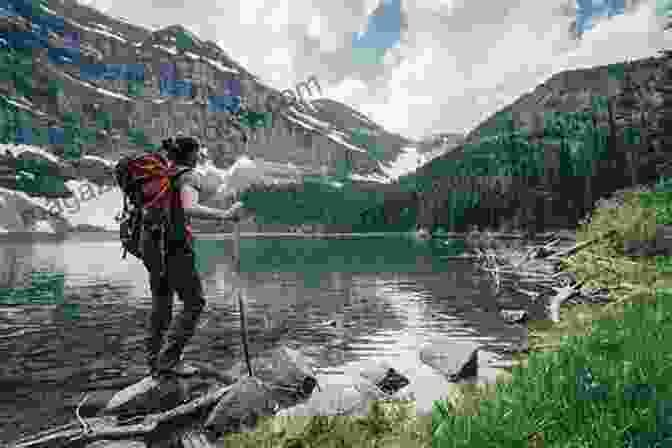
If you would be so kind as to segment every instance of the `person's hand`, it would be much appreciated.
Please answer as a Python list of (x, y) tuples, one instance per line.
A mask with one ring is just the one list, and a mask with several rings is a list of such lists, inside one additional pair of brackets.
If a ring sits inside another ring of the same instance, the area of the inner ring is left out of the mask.
[(237, 201), (226, 211), (227, 219), (232, 221), (237, 222), (251, 218), (252, 214), (249, 210), (245, 208), (243, 203), (241, 201)]

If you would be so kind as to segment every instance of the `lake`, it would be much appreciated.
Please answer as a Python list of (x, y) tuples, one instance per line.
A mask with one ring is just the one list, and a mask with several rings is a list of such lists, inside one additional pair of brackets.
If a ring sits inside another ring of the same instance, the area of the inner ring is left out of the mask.
[[(418, 347), (434, 338), (447, 336), (461, 340), (478, 340), (492, 353), (527, 339), (525, 327), (507, 325), (497, 315), (502, 306), (514, 307), (516, 299), (505, 294), (495, 295), (491, 281), (467, 259), (441, 258), (461, 253), (462, 241), (422, 241), (400, 236), (358, 237), (339, 239), (261, 237), (241, 239), (241, 274), (234, 273), (232, 261), (233, 240), (227, 235), (199, 235), (196, 244), (199, 269), (203, 275), (207, 304), (199, 329), (185, 352), (185, 358), (208, 362), (224, 370), (243, 358), (239, 330), (238, 304), (233, 295), (235, 288), (244, 287), (248, 300), (250, 355), (281, 344), (296, 348), (314, 362), (321, 381), (346, 381), (346, 374), (373, 360), (387, 360), (402, 373), (418, 365)], [(151, 302), (147, 274), (142, 264), (131, 256), (122, 261), (120, 244), (114, 233), (72, 235), (65, 240), (47, 239), (38, 241), (5, 235), (0, 242), (0, 349), (0, 441), (7, 442), (20, 435), (68, 422), (74, 417), (74, 408), (88, 390), (114, 387), (121, 378), (139, 379), (145, 373), (144, 350), (145, 326)], [(182, 306), (177, 298), (175, 312)]]

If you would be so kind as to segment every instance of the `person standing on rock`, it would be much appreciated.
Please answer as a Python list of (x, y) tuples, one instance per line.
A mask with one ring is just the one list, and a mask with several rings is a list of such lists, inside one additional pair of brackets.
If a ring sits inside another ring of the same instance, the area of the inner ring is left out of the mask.
[[(202, 189), (200, 176), (195, 168), (201, 156), (199, 142), (195, 138), (181, 136), (164, 141), (163, 148), (169, 157), (179, 168), (191, 168), (175, 179), (175, 187), (181, 206), (176, 208), (178, 218), (176, 227), (181, 226), (184, 231), (174, 233), (179, 236), (171, 240), (171, 244), (166, 249), (165, 269), (152, 263), (152, 256), (143, 261), (149, 273), (152, 296), (152, 308), (149, 320), (149, 334), (147, 340), (147, 359), (151, 375), (157, 377), (167, 374), (189, 375), (193, 369), (183, 363), (182, 354), (186, 345), (193, 335), (205, 304), (204, 294), (200, 276), (196, 267), (190, 218), (220, 221), (234, 221), (248, 218), (247, 213), (239, 201), (227, 210), (212, 208), (199, 204), (199, 195)], [(164, 346), (164, 336), (172, 320), (173, 295), (175, 291), (184, 305), (183, 311), (177, 320)]]

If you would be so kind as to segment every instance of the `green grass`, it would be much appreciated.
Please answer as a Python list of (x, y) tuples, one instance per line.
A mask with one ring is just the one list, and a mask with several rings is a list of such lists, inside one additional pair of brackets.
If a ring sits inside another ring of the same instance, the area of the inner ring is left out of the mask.
[[(496, 398), (480, 400), (476, 416), (460, 416), (446, 402), (435, 402), (433, 427), (434, 447), (527, 447), (529, 438), (543, 439), (546, 447), (622, 447), (626, 436), (642, 438), (651, 433), (662, 441), (664, 428), (672, 435), (672, 425), (665, 427), (661, 422), (661, 405), (672, 402), (669, 386), (672, 372), (672, 361), (668, 348), (672, 342), (672, 294), (658, 294), (655, 301), (644, 299), (625, 303), (621, 319), (605, 319), (592, 322), (592, 332), (586, 336), (565, 337), (558, 351), (530, 354), (526, 367), (514, 367), (511, 382), (496, 386)], [(583, 385), (580, 377), (583, 369), (589, 369), (595, 386)]]
[(431, 447), (431, 420), (429, 416), (421, 417), (415, 416), (413, 403), (402, 401), (394, 402), (374, 402), (367, 417), (328, 416), (302, 417), (271, 417), (262, 420), (256, 429), (252, 432), (229, 435), (222, 440), (220, 447), (251, 448), (356, 448)]

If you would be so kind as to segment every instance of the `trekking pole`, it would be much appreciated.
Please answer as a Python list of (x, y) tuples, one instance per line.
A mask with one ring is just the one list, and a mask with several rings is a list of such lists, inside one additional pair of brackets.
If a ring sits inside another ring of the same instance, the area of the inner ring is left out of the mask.
[[(249, 346), (247, 329), (246, 306), (246, 292), (244, 286), (239, 286), (237, 289), (238, 302), (240, 311), (241, 327), (241, 338), (245, 357), (250, 377), (254, 376), (249, 355)], [(240, 222), (234, 222), (234, 270), (240, 281), (243, 281), (240, 277)]]

